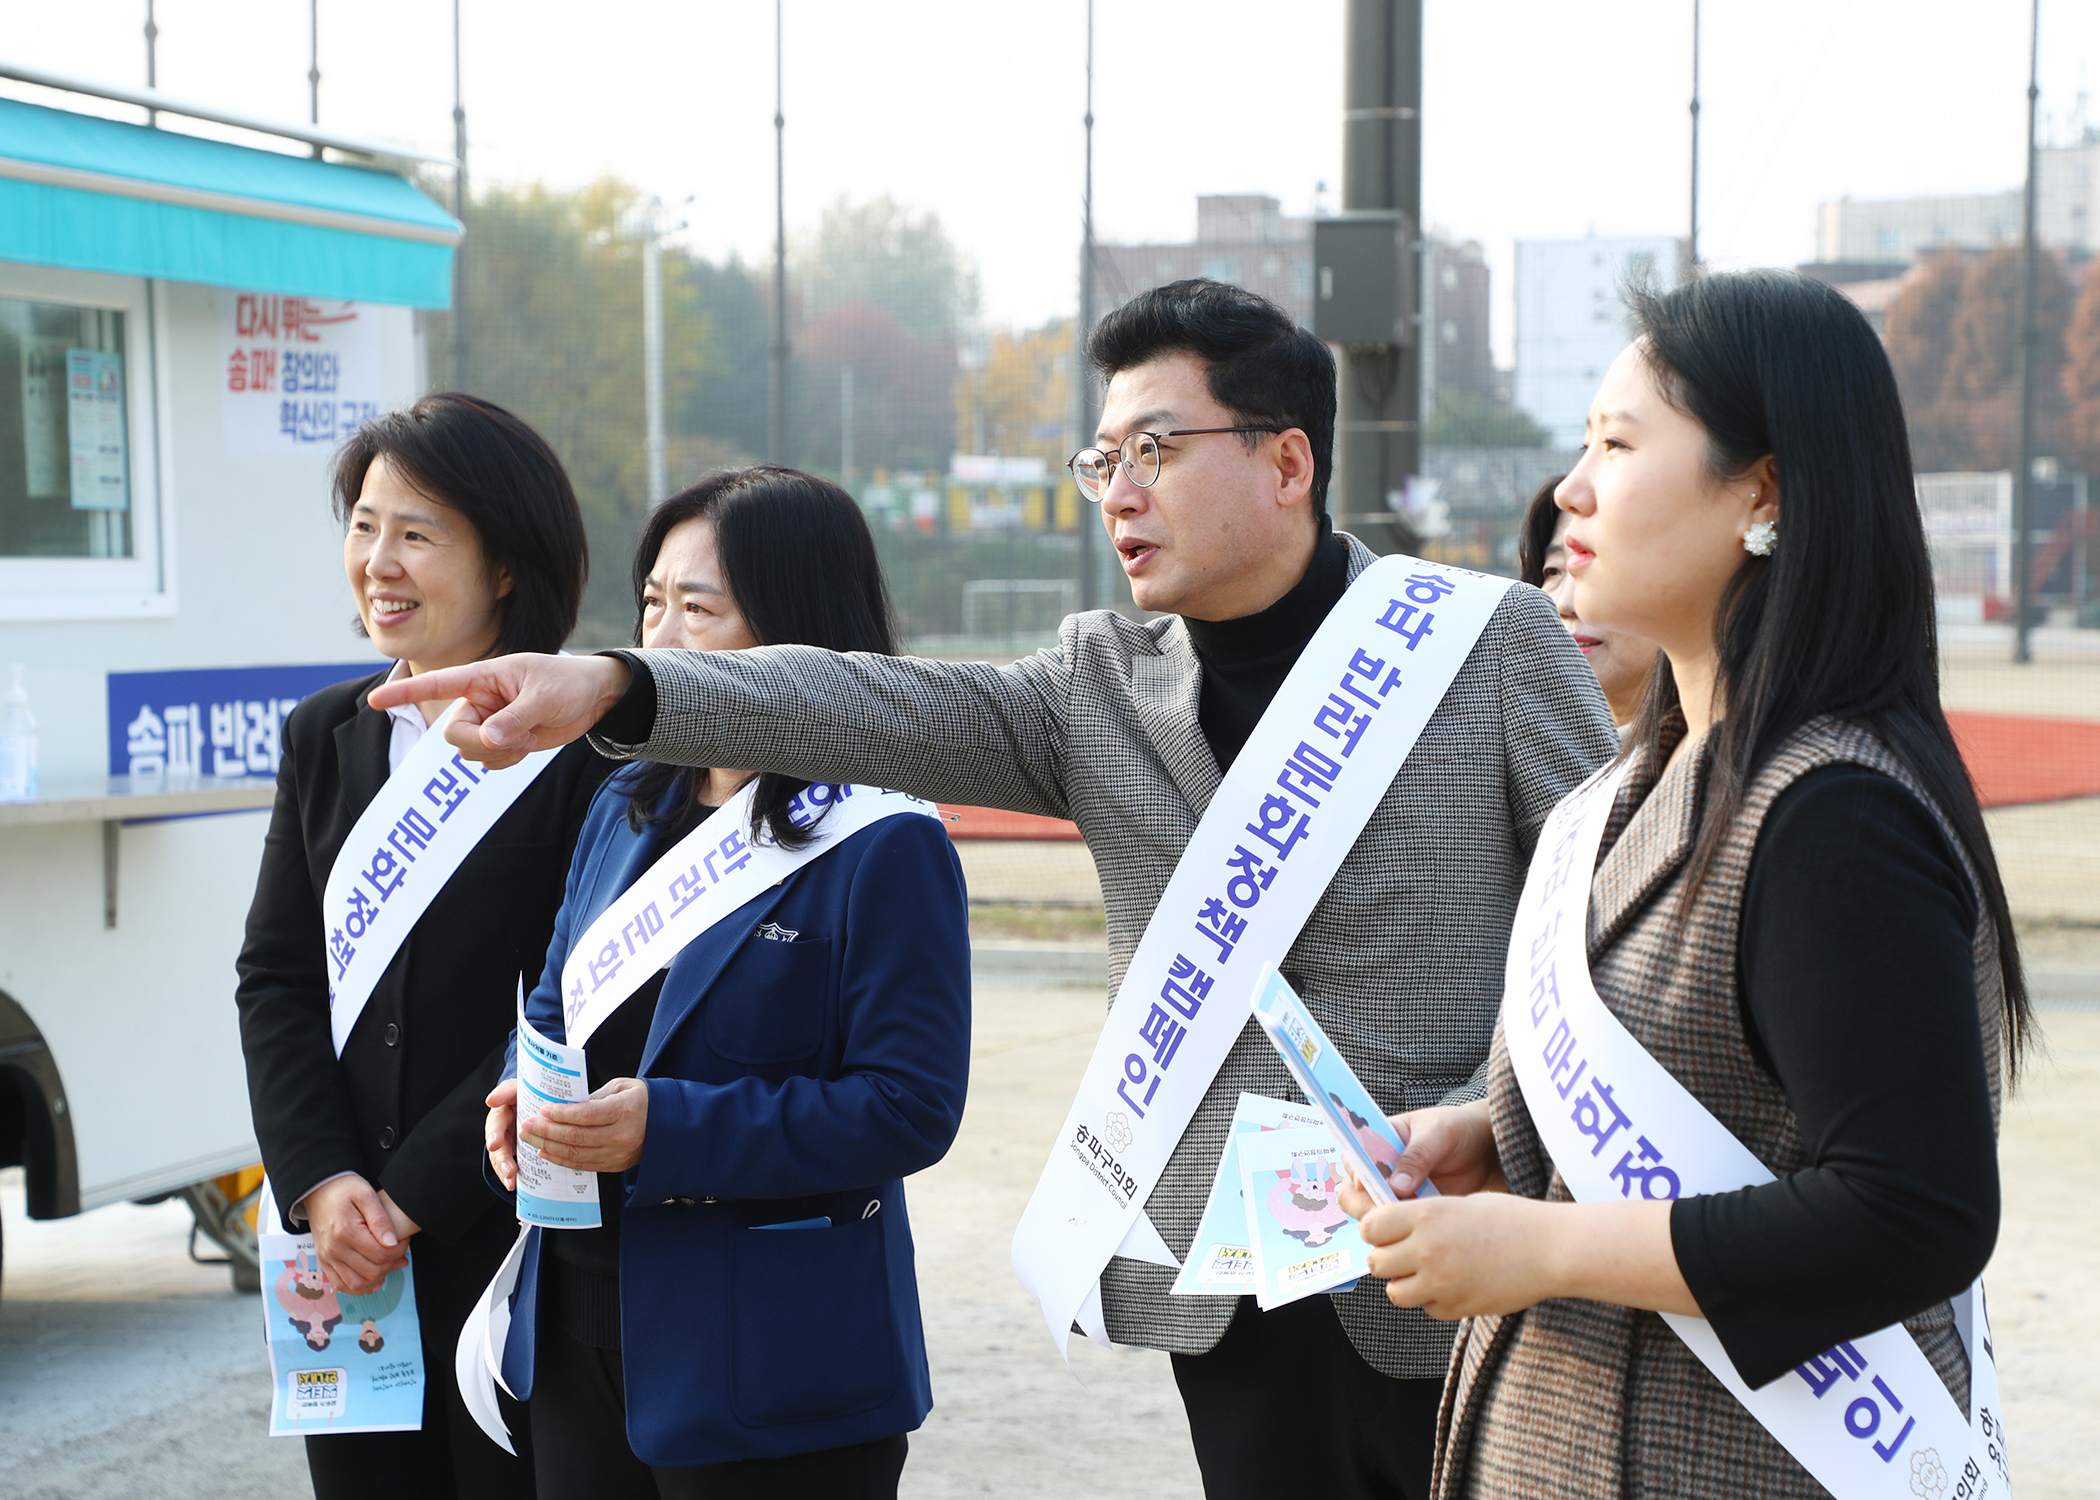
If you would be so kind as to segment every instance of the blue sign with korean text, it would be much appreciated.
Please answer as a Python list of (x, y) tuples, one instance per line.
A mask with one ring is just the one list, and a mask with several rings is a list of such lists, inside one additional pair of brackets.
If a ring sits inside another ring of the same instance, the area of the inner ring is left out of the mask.
[(372, 675), (387, 663), (376, 662), (288, 665), (114, 673), (107, 674), (109, 775), (275, 777), (280, 757), (282, 721), (305, 696), (329, 685)]

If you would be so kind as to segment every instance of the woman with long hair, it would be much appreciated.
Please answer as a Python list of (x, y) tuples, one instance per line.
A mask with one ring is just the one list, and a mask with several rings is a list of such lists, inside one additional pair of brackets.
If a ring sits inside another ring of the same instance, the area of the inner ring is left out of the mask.
[[(636, 762), (606, 783), (579, 843), (544, 973), (525, 1008), (531, 1028), (556, 1042), (581, 1038), (592, 1095), (585, 1103), (546, 1106), (520, 1130), (515, 1078), (489, 1095), (488, 1150), (497, 1179), (515, 1189), (519, 1134), (552, 1165), (598, 1173), (599, 1225), (531, 1231), (503, 1366), (510, 1389), (527, 1396), (541, 1497), (894, 1496), (908, 1441), (932, 1405), (902, 1179), (942, 1158), (960, 1123), (968, 1071), (969, 955), (960, 862), (930, 806), (872, 788), (814, 785), (785, 775)], [(637, 646), (716, 650), (786, 645), (893, 654), (890, 609), (872, 538), (855, 501), (835, 484), (769, 465), (714, 475), (656, 508), (636, 550)], [(652, 977), (606, 1007), (576, 997), (597, 992), (595, 924), (644, 934), (644, 909), (669, 917), (677, 901), (640, 905), (668, 870), (707, 925), (663, 934), (647, 951)], [(727, 879), (748, 857), (775, 861), (742, 886)]]
[(1666, 657), (1620, 761), (1563, 803), (1544, 830), (1517, 923), (1485, 1101), (1399, 1117), (1409, 1145), (1394, 1187), (1429, 1179), (1446, 1195), (1379, 1207), (1351, 1194), (1391, 1300), (1465, 1323), (1451, 1369), (1436, 1482), (1443, 1496), (1784, 1496), (1940, 1493), (1976, 1464), (1969, 1493), (2003, 1460), (1977, 1278), (1993, 1247), (1999, 1209), (1995, 1130), (2006, 1074), (2032, 1030), (2010, 915), (1976, 797), (1938, 701), (1933, 595), (1902, 410), (1886, 354), (1859, 311), (1831, 288), (1790, 273), (1709, 275), (1664, 294), (1633, 294), (1637, 338), (1608, 371), (1589, 417), (1584, 456), (1557, 491), (1580, 618), (1657, 642)]
[(1573, 600), (1573, 577), (1568, 568), (1565, 538), (1572, 516), (1559, 508), (1554, 496), (1566, 475), (1558, 475), (1543, 482), (1527, 506), (1519, 534), (1519, 578), (1546, 593), (1554, 603), (1562, 621), (1598, 679), (1616, 725), (1624, 732), (1636, 717), (1658, 654), (1652, 643), (1585, 621), (1577, 614)]
[[(416, 916), (410, 880), (473, 819), (451, 817), (463, 800), (491, 795), (463, 769), (420, 770), (413, 756), (448, 705), (443, 699), (376, 711), (364, 701), (373, 687), (506, 652), (558, 650), (574, 627), (588, 568), (583, 520), (563, 465), (534, 429), (506, 410), (469, 395), (437, 393), (361, 426), (335, 460), (334, 502), (359, 629), (393, 667), (310, 695), (286, 720), (277, 795), (240, 960), (237, 996), (255, 1128), (283, 1230), (310, 1233), (333, 1295), (393, 1306), (410, 1278), (423, 1350), (424, 1407), (419, 1431), (322, 1434), (304, 1440), (317, 1496), (530, 1496), (531, 1469), (486, 1439), (458, 1400), (449, 1357), (468, 1311), (514, 1238), (480, 1181), (481, 1101), (500, 1074), (521, 975), (536, 974), (553, 926), (571, 849), (608, 764), (582, 743), (551, 757), (469, 848)], [(372, 830), (367, 812), (378, 806), (401, 821)], [(347, 887), (348, 920), (332, 902)], [(412, 1278), (397, 1276), (412, 1247)]]

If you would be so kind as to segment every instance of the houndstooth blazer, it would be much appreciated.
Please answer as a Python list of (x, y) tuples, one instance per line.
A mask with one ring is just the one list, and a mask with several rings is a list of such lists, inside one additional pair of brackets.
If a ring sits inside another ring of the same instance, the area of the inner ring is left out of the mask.
[[(1619, 1496), (1629, 1500), (1805, 1500), (1827, 1494), (1708, 1370), (1658, 1315), (1591, 1301), (1556, 1298), (1517, 1314), (1468, 1320), (1462, 1329), (1439, 1423), (1438, 1500), (1554, 1500), (1566, 1496)], [(1740, 908), (1759, 832), (1774, 800), (1804, 774), (1826, 764), (1855, 763), (1894, 777), (1930, 808), (1957, 852), (1962, 844), (1915, 779), (1868, 731), (1821, 719), (1792, 735), (1753, 779), (1698, 895), (1687, 908), (1682, 882), (1695, 835), (1708, 746), (1695, 746), (1659, 777), (1643, 752), (1619, 793), (1607, 828), (1589, 908), (1588, 948), (1598, 994), (1639, 1041), (1778, 1177), (1808, 1165), (1797, 1122), (1776, 1079), (1758, 1062), (1744, 1035), (1735, 977)], [(1561, 1202), (1570, 1196), (1530, 1121), (1498, 1023), (1491, 1060), (1490, 1100), (1497, 1143), (1511, 1192)], [(1972, 952), (1994, 1119), (2002, 1096), (2002, 986), (1996, 932), (1981, 901)], [(1968, 1363), (1946, 1302), (1904, 1321), (1962, 1410), (1967, 1410)], [(1682, 737), (1681, 719), (1664, 750)]]
[[(639, 747), (598, 742), (604, 753), (881, 785), (940, 800), (1075, 819), (1099, 867), (1106, 907), (1111, 996), (1221, 774), (1198, 722), (1200, 664), (1179, 617), (1141, 622), (1104, 610), (1066, 618), (1057, 645), (1005, 668), (776, 646), (733, 653), (643, 652), (659, 701), (653, 737)], [(1555, 803), (1618, 749), (1597, 682), (1542, 593), (1516, 585), (1503, 601), (1281, 967), (1381, 1105), (1391, 1111), (1480, 1097), (1514, 910), (1537, 832)], [(1221, 1067), (1146, 1206), (1176, 1256), (1188, 1255), (1239, 1092), (1299, 1098), (1274, 1052), (1251, 1022)], [(1171, 1270), (1117, 1257), (1102, 1274), (1105, 1323), (1116, 1341), (1192, 1355), (1220, 1340), (1237, 1304), (1229, 1297), (1169, 1297)], [(1352, 1342), (1373, 1366), (1392, 1376), (1440, 1376), (1447, 1367), (1453, 1332), (1418, 1313), (1397, 1311), (1368, 1277), (1336, 1302)], [(1352, 580), (1376, 559), (1346, 536)]]

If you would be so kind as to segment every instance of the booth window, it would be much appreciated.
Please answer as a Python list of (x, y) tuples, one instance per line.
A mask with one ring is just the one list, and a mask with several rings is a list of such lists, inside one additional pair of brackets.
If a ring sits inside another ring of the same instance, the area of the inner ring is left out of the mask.
[(129, 397), (127, 386), (127, 313), (117, 309), (48, 303), (0, 295), (0, 557), (126, 559), (134, 555)]

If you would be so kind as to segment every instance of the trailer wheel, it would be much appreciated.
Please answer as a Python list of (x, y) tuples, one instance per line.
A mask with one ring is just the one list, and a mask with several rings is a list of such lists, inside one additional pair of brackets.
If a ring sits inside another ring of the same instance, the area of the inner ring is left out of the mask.
[(225, 1252), (221, 1262), (228, 1265), (233, 1291), (252, 1295), (262, 1290), (255, 1216), (264, 1173), (260, 1165), (179, 1189), (178, 1195), (191, 1206), (194, 1220), (190, 1240), (190, 1257), (204, 1264), (221, 1259), (198, 1256), (195, 1242), (200, 1232)]

